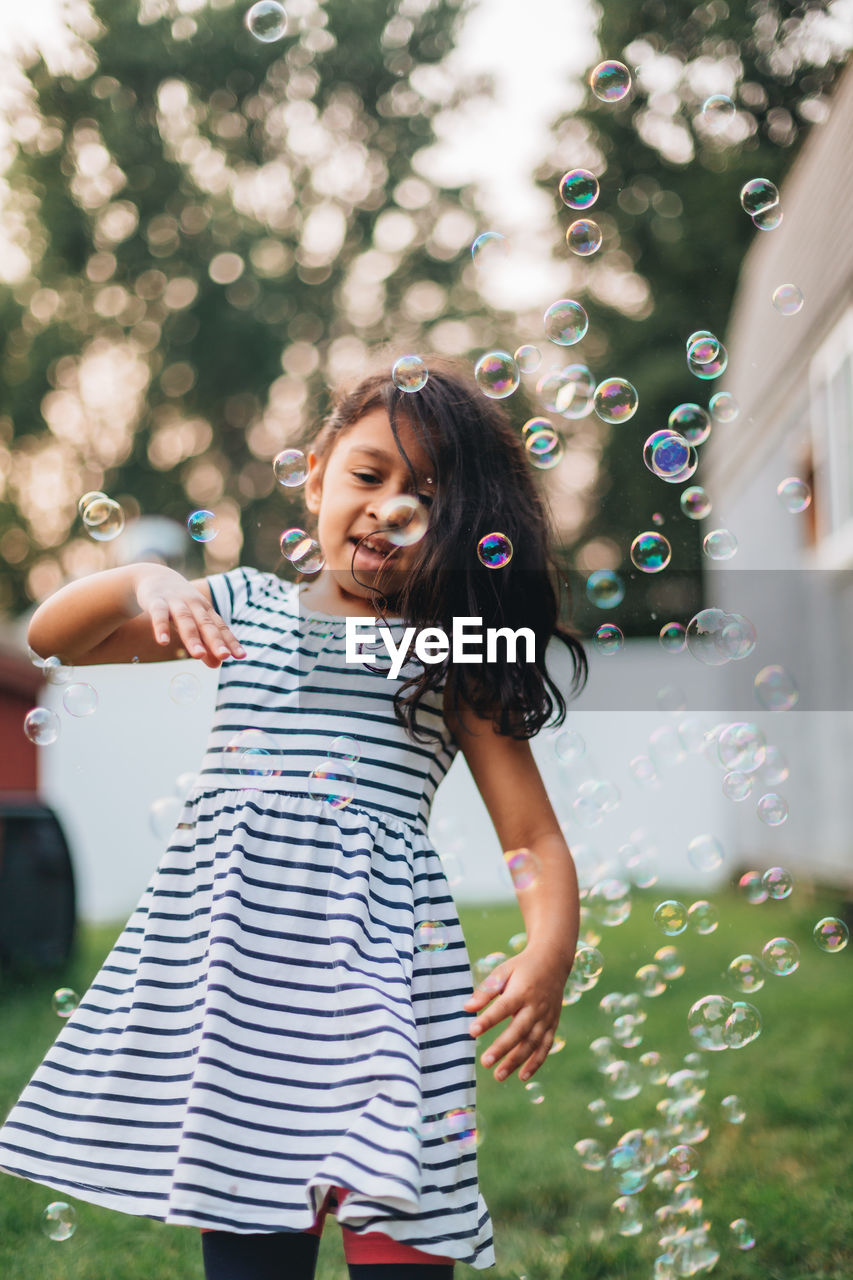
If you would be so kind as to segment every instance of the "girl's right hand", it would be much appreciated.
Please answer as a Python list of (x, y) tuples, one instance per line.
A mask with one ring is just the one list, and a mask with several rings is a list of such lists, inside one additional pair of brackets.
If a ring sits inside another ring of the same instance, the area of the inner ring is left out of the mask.
[(202, 590), (175, 571), (163, 566), (142, 566), (135, 582), (135, 597), (140, 609), (150, 617), (156, 644), (167, 645), (173, 640), (173, 629), (189, 657), (201, 659), (207, 667), (216, 668), (230, 656), (240, 659), (247, 657), (245, 651)]

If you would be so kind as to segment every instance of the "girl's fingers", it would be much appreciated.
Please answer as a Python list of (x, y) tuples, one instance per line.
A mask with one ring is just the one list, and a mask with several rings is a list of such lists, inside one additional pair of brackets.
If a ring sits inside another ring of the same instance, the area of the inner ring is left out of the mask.
[(504, 1079), (532, 1055), (541, 1040), (542, 1028), (538, 1023), (504, 1055), (495, 1070), (495, 1078), (499, 1080)]
[(519, 1073), (520, 1079), (527, 1082), (545, 1060), (549, 1053), (554, 1041), (554, 1031), (548, 1031), (539, 1047), (523, 1065)]
[(520, 1040), (526, 1039), (538, 1024), (532, 1011), (522, 1011), (515, 1016), (510, 1024), (492, 1045), (486, 1050), (481, 1058), (482, 1064), (487, 1067), (500, 1060), (518, 1044)]
[(171, 632), (170, 613), (165, 600), (157, 599), (149, 606), (148, 612), (151, 619), (154, 638), (157, 643), (164, 644), (169, 642)]

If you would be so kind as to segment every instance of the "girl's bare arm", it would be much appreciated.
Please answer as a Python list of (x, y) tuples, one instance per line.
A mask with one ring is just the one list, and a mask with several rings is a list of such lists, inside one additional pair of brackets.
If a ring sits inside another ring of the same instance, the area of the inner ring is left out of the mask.
[(217, 667), (228, 656), (246, 656), (234, 636), (213, 607), (209, 586), (205, 578), (189, 581), (175, 571), (159, 564), (141, 563), (103, 571), (68, 584), (42, 603), (33, 614), (28, 629), (28, 643), (43, 658), (54, 655), (73, 665), (174, 660), (187, 656), (201, 659), (208, 667)]

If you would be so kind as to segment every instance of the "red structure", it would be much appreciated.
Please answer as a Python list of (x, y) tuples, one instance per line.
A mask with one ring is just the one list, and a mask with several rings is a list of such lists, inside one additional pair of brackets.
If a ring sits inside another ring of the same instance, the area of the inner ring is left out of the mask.
[(24, 735), (23, 724), (27, 712), (36, 704), (43, 679), (41, 673), (21, 652), (0, 646), (0, 793), (23, 792), (35, 796), (38, 790), (37, 747)]

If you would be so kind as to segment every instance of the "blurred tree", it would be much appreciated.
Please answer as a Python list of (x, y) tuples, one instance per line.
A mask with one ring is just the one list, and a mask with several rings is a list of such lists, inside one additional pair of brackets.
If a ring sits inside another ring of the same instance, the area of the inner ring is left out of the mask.
[[(839, 6), (820, 3), (735, 2), (682, 0), (608, 0), (598, 9), (601, 57), (625, 61), (634, 75), (631, 91), (622, 101), (600, 102), (589, 90), (581, 107), (555, 122), (555, 151), (536, 176), (554, 193), (563, 232), (574, 219), (588, 216), (598, 220), (605, 235), (601, 249), (590, 259), (575, 259), (577, 288), (590, 313), (590, 341), (571, 349), (571, 361), (586, 360), (599, 378), (616, 375), (628, 378), (638, 389), (640, 409), (628, 426), (607, 428), (593, 418), (572, 425), (604, 442), (595, 498), (570, 550), (572, 561), (589, 570), (621, 557), (623, 571), (635, 581), (620, 617), (634, 629), (653, 629), (696, 601), (700, 527), (679, 511), (681, 486), (663, 483), (643, 466), (640, 447), (650, 432), (666, 426), (670, 411), (682, 401), (706, 405), (725, 380), (700, 381), (687, 369), (685, 343), (692, 331), (706, 328), (723, 338), (744, 254), (754, 236), (774, 233), (756, 228), (738, 198), (744, 182), (760, 175), (779, 185), (809, 129), (827, 117), (832, 86), (853, 42)], [(673, 547), (672, 568), (651, 578), (633, 571), (628, 553), (634, 535), (652, 527), (656, 512)], [(565, 208), (557, 193), (561, 173), (579, 166), (598, 174), (602, 193), (588, 215)], [(702, 107), (714, 93), (732, 99), (731, 115)]]
[(8, 566), (0, 607), (17, 612), (74, 576), (108, 563), (110, 544), (94, 542), (81, 527), (76, 504), (86, 490), (105, 489), (131, 517), (141, 512), (185, 520), (197, 508), (214, 508), (220, 533), (197, 551), (207, 573), (245, 560), (273, 569), (281, 563), (278, 534), (295, 520), (300, 498), (275, 482), (271, 461), (323, 407), (323, 386), (362, 364), (368, 345), (388, 340), (461, 354), (477, 345), (477, 297), (459, 279), (458, 258), (478, 231), (466, 192), (438, 190), (413, 169), (413, 155), (432, 140), (432, 117), (454, 97), (439, 64), (449, 50), (463, 0), (292, 0), (285, 38), (272, 44), (254, 39), (242, 21), (249, 4), (225, 0), (139, 0), (135, 5), (96, 0), (80, 24), (68, 74), (53, 76), (39, 57), (24, 68), (23, 93), (8, 114), (16, 153), (7, 174), (7, 289), (0, 290), (0, 477), (0, 551)]

